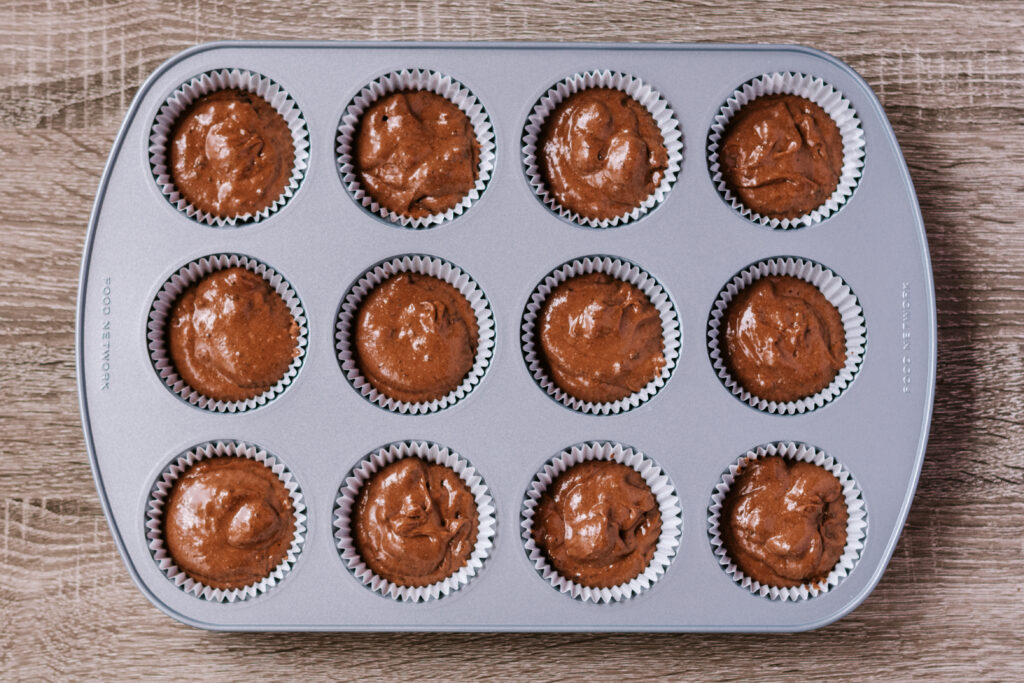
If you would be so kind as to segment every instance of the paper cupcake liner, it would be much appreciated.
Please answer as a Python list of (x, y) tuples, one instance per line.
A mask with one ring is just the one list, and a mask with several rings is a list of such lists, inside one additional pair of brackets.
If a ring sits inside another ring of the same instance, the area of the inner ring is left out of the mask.
[[(304, 309), (298, 296), (287, 281), (270, 266), (247, 256), (235, 254), (217, 254), (195, 260), (182, 267), (166, 281), (153, 302), (148, 319), (148, 346), (152, 363), (159, 377), (170, 390), (187, 402), (202, 409), (220, 413), (239, 413), (262, 406), (282, 393), (295, 378), (305, 358), (308, 339), (308, 331)], [(241, 267), (260, 275), (284, 300), (299, 328), (299, 335), (296, 343), (300, 353), (293, 360), (282, 378), (271, 388), (259, 395), (245, 400), (233, 401), (218, 400), (205, 396), (188, 385), (177, 372), (166, 347), (166, 326), (175, 302), (186, 289), (212, 273), (234, 267)]]
[[(805, 600), (826, 593), (840, 583), (853, 569), (861, 555), (866, 534), (867, 514), (862, 492), (850, 473), (831, 456), (811, 446), (790, 442), (779, 442), (761, 446), (749, 451), (728, 468), (714, 491), (708, 511), (708, 532), (713, 551), (723, 569), (734, 581), (754, 594), (777, 601), (789, 601)], [(848, 510), (847, 541), (842, 554), (833, 569), (822, 582), (794, 587), (781, 587), (764, 585), (743, 573), (730, 559), (720, 533), (719, 523), (723, 501), (735, 480), (749, 461), (776, 455), (792, 460), (808, 462), (822, 467), (834, 475), (840, 481)]]
[[(427, 441), (403, 441), (384, 446), (366, 456), (347, 476), (338, 493), (335, 506), (333, 523), (337, 548), (342, 560), (353, 575), (372, 591), (401, 602), (424, 602), (442, 598), (463, 587), (480, 572), (493, 547), (496, 523), (493, 499), (486, 483), (469, 461), (446, 447)], [(388, 465), (407, 457), (414, 457), (450, 468), (465, 482), (475, 500), (478, 518), (477, 538), (473, 551), (464, 566), (445, 579), (426, 586), (417, 587), (400, 585), (379, 576), (367, 566), (356, 548), (352, 537), (351, 518), (352, 509), (364, 484), (376, 473)]]
[[(481, 381), (490, 363), (495, 342), (495, 324), (492, 309), (482, 290), (471, 277), (457, 266), (440, 258), (424, 255), (406, 255), (393, 258), (366, 271), (349, 290), (342, 303), (336, 323), (336, 347), (338, 360), (349, 383), (367, 400), (393, 412), (404, 414), (426, 414), (442, 410), (464, 399)], [(353, 331), (360, 305), (371, 290), (392, 276), (406, 272), (433, 276), (450, 284), (466, 298), (474, 312), (478, 328), (478, 339), (476, 355), (473, 365), (460, 385), (444, 396), (429, 402), (410, 402), (397, 400), (377, 390), (361, 372), (355, 358), (352, 341)]]
[[(865, 353), (866, 337), (865, 319), (859, 301), (848, 285), (834, 272), (815, 262), (803, 259), (787, 257), (771, 259), (754, 264), (733, 277), (720, 293), (711, 311), (708, 326), (708, 348), (713, 367), (724, 386), (742, 401), (760, 410), (775, 414), (802, 414), (822, 407), (843, 393), (859, 371)], [(815, 394), (795, 401), (783, 402), (769, 401), (753, 394), (732, 377), (722, 357), (719, 338), (724, 316), (729, 304), (740, 291), (757, 280), (768, 275), (792, 276), (814, 285), (839, 312), (845, 333), (846, 363), (828, 386)]]
[[(187, 216), (199, 222), (220, 227), (259, 222), (282, 208), (298, 189), (307, 170), (309, 155), (309, 134), (305, 120), (296, 103), (282, 87), (272, 80), (255, 72), (239, 69), (223, 69), (200, 74), (178, 88), (159, 110), (151, 130), (149, 152), (150, 167), (159, 188), (170, 203)], [(281, 195), (269, 206), (258, 212), (232, 216), (219, 216), (202, 211), (189, 202), (176, 188), (169, 167), (169, 137), (178, 118), (195, 100), (210, 93), (226, 89), (237, 89), (255, 93), (268, 102), (282, 117), (290, 129), (294, 145), (294, 160), (290, 180)]]
[[(638, 266), (623, 259), (605, 256), (589, 256), (566, 263), (551, 272), (534, 290), (524, 312), (521, 325), (522, 352), (529, 371), (538, 385), (553, 399), (574, 410), (585, 413), (606, 415), (626, 412), (644, 403), (660, 391), (667, 382), (676, 366), (681, 351), (682, 335), (679, 317), (674, 304), (663, 287), (648, 273)], [(617, 401), (596, 403), (580, 400), (560, 388), (548, 374), (541, 360), (536, 328), (538, 318), (548, 295), (562, 283), (574, 277), (595, 272), (603, 273), (633, 285), (643, 292), (657, 310), (662, 321), (664, 366), (660, 374), (639, 391)]]
[[(778, 72), (763, 75), (744, 84), (727, 99), (713, 121), (708, 138), (708, 164), (712, 179), (722, 197), (738, 212), (753, 222), (774, 228), (787, 229), (813, 225), (836, 213), (852, 195), (859, 181), (864, 164), (865, 142), (860, 120), (850, 102), (837, 90), (819, 78), (792, 72), (785, 73)], [(764, 216), (747, 207), (728, 187), (722, 175), (719, 163), (719, 148), (722, 135), (732, 117), (747, 103), (762, 95), (786, 94), (803, 97), (820, 106), (835, 122), (841, 135), (843, 147), (843, 162), (840, 178), (835, 191), (821, 206), (800, 217), (780, 219)]]
[[(578, 444), (564, 450), (550, 460), (538, 471), (526, 492), (521, 515), (522, 538), (527, 555), (540, 576), (560, 592), (585, 602), (608, 603), (626, 600), (647, 590), (659, 580), (675, 556), (679, 546), (682, 529), (682, 513), (678, 495), (670, 479), (655, 462), (640, 452), (618, 443), (605, 441), (592, 441)], [(642, 476), (658, 502), (662, 527), (654, 555), (644, 571), (629, 581), (610, 588), (597, 588), (582, 585), (559, 574), (551, 565), (542, 550), (537, 547), (532, 535), (534, 513), (541, 496), (557, 477), (577, 464), (592, 460), (614, 461), (632, 468)]]
[[(574, 74), (550, 88), (534, 107), (525, 126), (522, 139), (522, 156), (528, 182), (534, 192), (546, 206), (565, 220), (591, 228), (603, 228), (619, 226), (638, 220), (663, 201), (677, 179), (682, 161), (683, 141), (678, 120), (665, 98), (648, 84), (637, 78), (624, 73), (604, 70)], [(647, 109), (659, 127), (668, 156), (668, 166), (659, 185), (638, 207), (617, 217), (599, 220), (585, 217), (560, 205), (549, 191), (539, 170), (537, 142), (545, 120), (558, 105), (576, 93), (590, 88), (609, 88), (625, 92)]]
[[(339, 172), (343, 183), (351, 196), (368, 211), (401, 226), (415, 229), (432, 227), (463, 214), (484, 191), (494, 170), (495, 154), (494, 131), (489, 115), (475, 95), (460, 82), (444, 74), (429, 70), (411, 69), (388, 73), (365, 86), (353, 99), (345, 110), (338, 128), (336, 153)], [(363, 113), (380, 98), (399, 90), (425, 90), (447, 98), (466, 114), (473, 128), (479, 147), (479, 160), (475, 185), (456, 206), (446, 212), (418, 218), (403, 215), (383, 207), (370, 196), (362, 186), (354, 161), (354, 137)]]
[[(304, 543), (306, 530), (305, 504), (301, 490), (290, 471), (272, 455), (255, 445), (239, 441), (218, 441), (201, 444), (176, 458), (163, 472), (153, 486), (147, 506), (146, 536), (151, 554), (161, 571), (179, 588), (187, 593), (212, 602), (230, 603), (255, 597), (264, 593), (282, 581), (295, 563)], [(231, 589), (214, 588), (192, 578), (176, 565), (165, 546), (163, 536), (163, 518), (164, 506), (175, 481), (194, 464), (204, 459), (224, 456), (248, 458), (262, 463), (276, 474), (289, 492), (295, 518), (294, 537), (285, 559), (264, 578), (243, 588)]]

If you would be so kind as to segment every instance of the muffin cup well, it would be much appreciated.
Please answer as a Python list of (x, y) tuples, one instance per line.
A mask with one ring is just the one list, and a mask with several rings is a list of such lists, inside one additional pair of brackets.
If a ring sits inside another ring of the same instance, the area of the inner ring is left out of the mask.
[[(485, 482), (474, 467), (465, 458), (443, 446), (426, 441), (403, 441), (384, 446), (364, 457), (350, 472), (339, 490), (335, 505), (333, 523), (337, 548), (342, 560), (353, 575), (372, 591), (401, 602), (424, 602), (441, 598), (463, 587), (480, 572), (493, 547), (496, 523), (493, 499)], [(355, 546), (352, 535), (351, 514), (361, 489), (376, 473), (388, 465), (407, 457), (414, 457), (450, 468), (462, 479), (474, 497), (478, 516), (478, 528), (475, 546), (465, 565), (445, 579), (426, 586), (417, 587), (400, 585), (377, 575), (366, 565)]]
[[(804, 259), (787, 257), (762, 261), (741, 271), (723, 288), (713, 306), (708, 323), (708, 350), (714, 369), (725, 387), (741, 400), (757, 409), (774, 414), (800, 414), (820, 408), (832, 401), (844, 392), (859, 371), (865, 354), (866, 334), (864, 314), (859, 302), (849, 286), (837, 274), (817, 263)], [(742, 290), (761, 278), (770, 275), (795, 277), (814, 285), (839, 312), (845, 333), (846, 362), (827, 387), (811, 396), (788, 402), (771, 401), (758, 397), (741, 385), (730, 373), (722, 357), (720, 338), (724, 315), (730, 303)]]
[[(648, 273), (637, 265), (619, 258), (604, 256), (589, 256), (566, 263), (552, 271), (534, 290), (524, 311), (521, 326), (522, 352), (529, 371), (538, 385), (553, 399), (574, 410), (585, 413), (608, 415), (626, 412), (642, 404), (659, 392), (669, 379), (678, 361), (682, 342), (682, 335), (679, 317), (674, 304), (663, 287)], [(613, 402), (594, 403), (575, 398), (558, 386), (546, 371), (540, 356), (537, 321), (546, 299), (560, 284), (574, 277), (597, 272), (603, 273), (631, 284), (643, 292), (658, 312), (662, 322), (664, 366), (660, 374), (639, 391)]]
[[(430, 70), (411, 69), (391, 72), (382, 76), (365, 86), (348, 105), (339, 124), (336, 141), (337, 164), (342, 181), (351, 196), (367, 210), (397, 225), (414, 229), (431, 227), (449, 221), (465, 212), (483, 193), (493, 173), (495, 160), (494, 130), (489, 115), (475, 95), (462, 84), (449, 76)], [(473, 128), (479, 147), (479, 159), (475, 184), (457, 205), (446, 212), (418, 218), (400, 214), (383, 207), (368, 194), (361, 184), (355, 162), (354, 139), (363, 113), (378, 100), (391, 93), (403, 90), (420, 90), (432, 92), (449, 100), (465, 113)]]
[[(787, 601), (805, 600), (826, 593), (840, 583), (853, 569), (860, 557), (866, 536), (867, 516), (862, 492), (850, 473), (831, 456), (811, 446), (790, 442), (780, 442), (760, 446), (746, 453), (730, 466), (715, 489), (708, 511), (708, 531), (713, 551), (723, 569), (734, 581), (754, 594), (774, 600)], [(790, 460), (806, 462), (820, 466), (834, 475), (841, 484), (848, 511), (847, 532), (847, 541), (843, 552), (835, 566), (822, 582), (794, 587), (781, 587), (764, 585), (743, 573), (730, 559), (720, 533), (720, 518), (723, 502), (733, 483), (748, 462), (768, 456), (780, 456)]]
[[(154, 300), (148, 318), (147, 335), (150, 357), (157, 374), (170, 390), (187, 402), (202, 409), (222, 413), (239, 413), (262, 406), (284, 392), (296, 376), (304, 360), (308, 341), (308, 331), (304, 309), (297, 295), (287, 281), (270, 266), (247, 256), (235, 254), (218, 254), (201, 258), (186, 264), (167, 280)], [(271, 388), (259, 395), (245, 400), (233, 401), (218, 400), (205, 396), (188, 385), (181, 377), (174, 366), (166, 345), (167, 322), (175, 303), (186, 289), (210, 274), (233, 267), (241, 267), (260, 275), (282, 298), (299, 328), (299, 335), (296, 343), (299, 353), (292, 361), (284, 375)]]
[[(146, 536), (151, 554), (161, 571), (179, 588), (185, 592), (213, 602), (234, 602), (256, 597), (281, 582), (295, 563), (304, 543), (306, 528), (305, 505), (301, 491), (291, 472), (273, 456), (257, 446), (239, 441), (215, 441), (196, 446), (175, 459), (163, 472), (153, 486), (147, 506)], [(165, 503), (176, 480), (192, 466), (202, 460), (216, 457), (243, 457), (259, 462), (275, 473), (288, 491), (293, 504), (295, 523), (294, 537), (285, 559), (262, 580), (239, 589), (224, 589), (207, 586), (189, 576), (176, 565), (165, 546), (163, 536), (163, 516)]]
[[(393, 412), (404, 414), (424, 414), (439, 411), (465, 399), (482, 379), (490, 363), (495, 343), (495, 325), (493, 312), (483, 291), (469, 275), (453, 264), (440, 258), (424, 255), (406, 255), (393, 258), (375, 266), (363, 274), (348, 291), (341, 305), (336, 324), (336, 347), (338, 360), (349, 383), (367, 400)], [(377, 390), (362, 373), (355, 358), (353, 336), (359, 309), (366, 296), (377, 286), (394, 275), (405, 272), (433, 276), (451, 285), (464, 296), (474, 311), (478, 328), (478, 341), (474, 363), (460, 385), (441, 398), (428, 402), (410, 402), (397, 400)]]
[[(604, 228), (622, 225), (638, 220), (663, 201), (677, 179), (682, 161), (683, 141), (678, 120), (665, 98), (648, 84), (637, 78), (624, 73), (602, 70), (574, 74), (551, 87), (534, 106), (524, 128), (522, 139), (522, 156), (528, 182), (533, 191), (545, 205), (562, 218), (580, 225), (593, 228)], [(609, 88), (625, 92), (647, 109), (659, 127), (668, 156), (668, 166), (659, 184), (652, 193), (634, 209), (612, 219), (594, 219), (585, 217), (560, 205), (549, 190), (539, 169), (537, 143), (545, 120), (557, 106), (574, 94), (590, 88)]]
[[(207, 225), (222, 227), (259, 222), (282, 208), (299, 188), (307, 169), (309, 156), (309, 134), (304, 117), (292, 97), (276, 82), (255, 72), (239, 69), (223, 69), (200, 74), (178, 88), (168, 99), (158, 112), (150, 133), (149, 160), (152, 173), (160, 190), (170, 203), (187, 216)], [(269, 206), (258, 212), (232, 216), (219, 216), (200, 210), (188, 201), (175, 187), (169, 166), (169, 138), (179, 116), (197, 99), (213, 92), (226, 89), (236, 89), (251, 92), (261, 97), (279, 113), (288, 125), (294, 145), (293, 167), (289, 181), (281, 195)]]
[[(664, 573), (678, 550), (682, 528), (682, 513), (679, 498), (670, 479), (655, 462), (639, 451), (615, 442), (593, 441), (575, 445), (564, 450), (547, 462), (535, 476), (526, 492), (521, 514), (521, 535), (528, 558), (542, 578), (560, 592), (585, 602), (608, 603), (626, 600), (650, 588)], [(631, 580), (610, 588), (599, 588), (584, 586), (561, 575), (551, 565), (544, 553), (536, 544), (532, 535), (533, 519), (540, 497), (557, 477), (574, 466), (589, 460), (613, 461), (631, 467), (642, 476), (658, 502), (662, 527), (654, 555), (644, 571)]]
[[(859, 181), (864, 164), (865, 146), (864, 133), (859, 119), (850, 102), (837, 90), (819, 78), (792, 72), (785, 73), (778, 72), (763, 75), (744, 84), (727, 99), (715, 117), (708, 135), (708, 165), (714, 184), (726, 202), (749, 220), (772, 228), (787, 229), (813, 225), (836, 213), (852, 195)], [(764, 216), (747, 207), (728, 187), (720, 168), (719, 157), (721, 138), (731, 119), (744, 105), (762, 95), (786, 94), (803, 97), (817, 104), (835, 121), (841, 136), (843, 147), (843, 163), (837, 187), (829, 198), (820, 206), (808, 213), (798, 217), (781, 219)]]

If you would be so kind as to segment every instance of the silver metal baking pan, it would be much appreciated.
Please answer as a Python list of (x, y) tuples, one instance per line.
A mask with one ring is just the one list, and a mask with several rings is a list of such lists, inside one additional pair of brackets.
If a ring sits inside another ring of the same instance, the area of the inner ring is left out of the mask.
[[(99, 185), (83, 258), (77, 315), (76, 358), (84, 432), (97, 488), (116, 543), (135, 584), (158, 608), (184, 623), (217, 630), (500, 631), (796, 631), (821, 627), (849, 613), (867, 597), (885, 571), (910, 507), (925, 451), (935, 386), (936, 322), (933, 283), (924, 228), (910, 177), (894, 134), (874, 93), (851, 68), (828, 54), (800, 46), (480, 43), (241, 43), (199, 45), (168, 60), (143, 84), (125, 117)], [(370, 591), (348, 571), (335, 546), (331, 516), (342, 479), (359, 460), (380, 445), (407, 439), (435, 441), (460, 453), (480, 470), (494, 497), (497, 532), (491, 557), (467, 586), (439, 600), (406, 604)], [(659, 581), (636, 597), (609, 605), (584, 602), (560, 593), (538, 575), (524, 551), (520, 526), (524, 495), (538, 468), (568, 445), (610, 439), (639, 449), (665, 469), (680, 496), (683, 524), (678, 552)], [(285, 463), (302, 487), (308, 518), (305, 544), (291, 573), (263, 595), (232, 604), (205, 600), (178, 589), (159, 569), (146, 542), (145, 509), (154, 482), (172, 460), (198, 443), (234, 439), (258, 444)], [(478, 388), (454, 406), (429, 415), (398, 415), (368, 402), (346, 381), (336, 356), (334, 333), (339, 307), (349, 286), (373, 264), (402, 254), (429, 254), (449, 260), (469, 273), (489, 297), (497, 325), (493, 360)], [(305, 306), (310, 337), (305, 361), (295, 381), (268, 405), (238, 414), (218, 414), (187, 404), (162, 385), (146, 350), (147, 317), (157, 292), (169, 276), (192, 259), (216, 253), (242, 253), (267, 263), (287, 278)], [(679, 311), (683, 340), (678, 366), (662, 391), (640, 407), (618, 415), (587, 415), (567, 409), (542, 392), (527, 371), (520, 345), (520, 320), (533, 288), (560, 263), (592, 254), (615, 255), (640, 265), (668, 291)], [(685, 144), (680, 176), (662, 204), (638, 221), (612, 229), (587, 229), (558, 218), (534, 196), (524, 174), (521, 145), (524, 123), (540, 95), (565, 76), (596, 69), (618, 70), (641, 78), (665, 96), (679, 121)], [(403, 229), (371, 215), (349, 196), (339, 177), (334, 143), (341, 114), (358, 90), (386, 72), (409, 68), (432, 69), (454, 77), (486, 106), (496, 133), (496, 165), (486, 191), (463, 215), (430, 230)], [(238, 228), (217, 228), (192, 221), (163, 198), (149, 167), (148, 140), (156, 114), (171, 93), (197, 74), (231, 66), (270, 76), (296, 100), (311, 133), (309, 167), (295, 196), (268, 219)], [(851, 574), (823, 596), (784, 602), (756, 596), (730, 579), (713, 555), (707, 523), (710, 498), (726, 467), (749, 449), (772, 441), (803, 441), (829, 453), (851, 472), (863, 493), (868, 519), (864, 549)], [(722, 286), (749, 264), (776, 256), (797, 256), (824, 264), (849, 283), (864, 310), (868, 341), (862, 367), (847, 391), (825, 407), (798, 415), (772, 415), (739, 402), (715, 375), (706, 344), (709, 313)], [(793, 230), (775, 230), (751, 223), (722, 200), (710, 177), (705, 149), (712, 120), (730, 93), (753, 77), (776, 71), (795, 71), (820, 77), (843, 93), (859, 115), (867, 147), (862, 177), (847, 205), (820, 224)]]

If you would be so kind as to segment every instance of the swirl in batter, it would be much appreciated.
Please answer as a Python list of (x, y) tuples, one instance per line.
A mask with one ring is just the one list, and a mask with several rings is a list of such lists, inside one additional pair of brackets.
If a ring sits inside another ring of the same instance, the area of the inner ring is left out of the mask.
[(840, 481), (831, 473), (818, 465), (772, 456), (749, 461), (733, 484), (723, 503), (720, 525), (722, 537), (731, 560), (747, 575), (765, 585), (787, 587), (819, 583), (827, 577), (843, 553), (847, 538), (848, 512)]
[(260, 581), (285, 560), (295, 534), (295, 517), (290, 494), (278, 476), (262, 463), (243, 457), (217, 457), (201, 460), (192, 466), (174, 482), (164, 508), (163, 534), (166, 547), (175, 564), (192, 578), (207, 586), (224, 589), (238, 589)]
[(613, 587), (633, 579), (645, 570), (654, 555), (661, 529), (661, 515), (656, 499), (641, 475), (632, 468), (615, 462), (590, 460), (575, 465), (557, 477), (539, 499), (534, 517), (532, 534), (534, 541), (561, 575), (585, 586), (601, 588)]
[(408, 456), (387, 465), (363, 485), (353, 508), (352, 524), (355, 547), (367, 566), (380, 577), (402, 586), (426, 586), (445, 579), (463, 567), (472, 553), (477, 539), (478, 517), (475, 499), (464, 481), (451, 468)]

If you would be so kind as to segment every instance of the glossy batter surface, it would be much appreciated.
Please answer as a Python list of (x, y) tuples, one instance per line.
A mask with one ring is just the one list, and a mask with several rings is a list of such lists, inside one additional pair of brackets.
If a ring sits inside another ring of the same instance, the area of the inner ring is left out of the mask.
[(841, 134), (833, 119), (819, 106), (807, 99), (791, 95), (766, 95), (747, 103), (733, 117), (723, 134), (720, 155), (720, 166), (724, 180), (735, 195), (753, 211), (772, 218), (797, 218), (821, 206), (834, 193), (840, 178), (843, 162), (843, 146)]
[(733, 484), (724, 501), (720, 521), (721, 534), (730, 558), (747, 575), (767, 586), (791, 587), (822, 582), (842, 555), (847, 539), (848, 510), (839, 480), (831, 473), (818, 465), (772, 456), (749, 461)]
[(661, 516), (655, 497), (641, 475), (630, 467), (615, 462), (591, 460), (575, 465), (557, 477), (539, 499), (534, 516), (532, 534), (534, 540), (558, 573), (582, 585), (599, 588), (616, 586), (632, 579), (644, 571), (654, 555), (661, 529)]
[(248, 91), (229, 89), (214, 92), (198, 99), (178, 118), (170, 137), (170, 170), (174, 184), (186, 200), (201, 210), (217, 216), (228, 217), (256, 213), (272, 205), (282, 194), (289, 183), (294, 161), (294, 143), (287, 122), (265, 99)]
[(392, 398), (413, 403), (440, 399), (460, 385), (474, 364), (478, 341), (478, 328), (475, 313), (466, 298), (451, 285), (435, 277), (413, 273), (402, 273), (393, 276), (375, 287), (361, 304), (356, 319), (353, 347), (359, 370), (375, 389)]
[(547, 117), (538, 140), (538, 161), (541, 174), (549, 190), (560, 205), (587, 218), (598, 220), (615, 218), (633, 210), (655, 191), (668, 167), (668, 154), (658, 125), (645, 107), (626, 93), (614, 89), (594, 88), (581, 91), (562, 102)]
[(260, 275), (239, 266), (212, 273), (184, 291), (172, 307), (167, 334), (167, 348), (176, 371), (191, 388), (214, 400), (235, 401), (256, 397), (273, 387), (285, 374), (299, 351), (298, 344), (299, 328), (284, 300)]
[(628, 283), (603, 273), (592, 273), (574, 277), (560, 284), (546, 299), (539, 320), (539, 352), (551, 378), (562, 390), (583, 401), (608, 402), (624, 398), (640, 390), (659, 375), (665, 364), (663, 332), (659, 313), (642, 291)]
[(288, 491), (276, 474), (263, 464), (244, 457), (217, 457), (199, 461), (175, 481), (164, 508), (163, 533), (166, 547), (175, 563), (191, 577), (207, 586), (225, 589), (241, 588), (262, 580), (286, 558), (295, 534), (295, 519), (292, 501)]
[(380, 99), (363, 113), (355, 138), (355, 161), (361, 184), (378, 204), (396, 213), (416, 219), (448, 211), (458, 205), (474, 186), (478, 175), (479, 145), (469, 118), (449, 99), (428, 91), (399, 91)]
[(724, 363), (732, 377), (753, 395), (769, 401), (788, 402), (814, 395), (829, 385), (846, 361), (845, 333), (839, 312), (814, 285), (791, 276), (766, 276), (740, 291), (726, 309), (720, 344)]
[(450, 468), (408, 456), (390, 464), (375, 474), (362, 488), (353, 509), (352, 526), (356, 549), (369, 568), (379, 576), (402, 586), (426, 586), (445, 579), (464, 567), (472, 553), (477, 539), (478, 515), (474, 497), (463, 480)]

